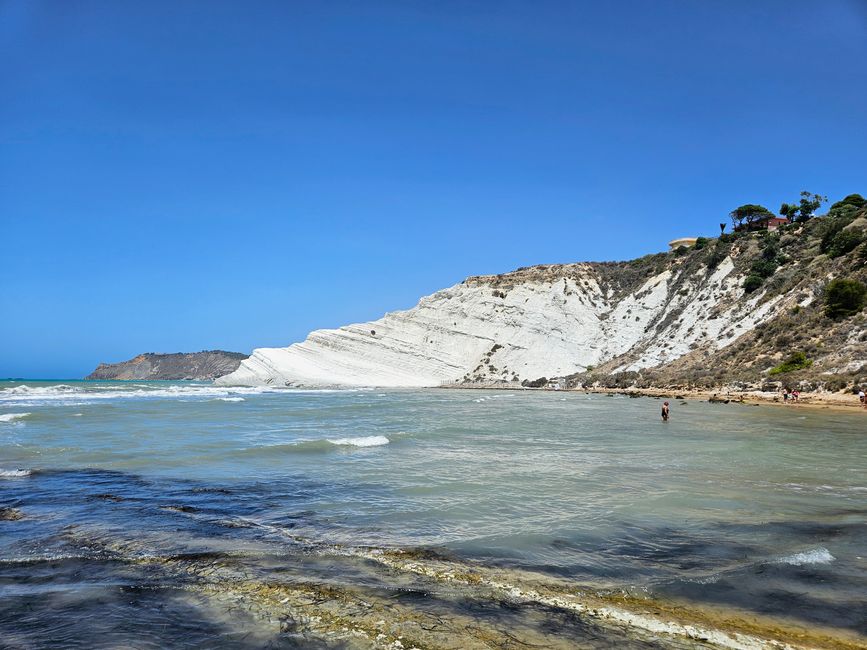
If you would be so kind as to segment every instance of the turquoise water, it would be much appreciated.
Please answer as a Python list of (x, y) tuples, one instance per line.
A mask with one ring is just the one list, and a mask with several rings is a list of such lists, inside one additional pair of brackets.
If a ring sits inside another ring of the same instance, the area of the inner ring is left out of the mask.
[[(214, 552), (269, 545), (268, 558), (284, 543), (385, 548), (426, 548), (485, 566), (536, 572), (604, 592), (614, 591), (716, 605), (867, 635), (867, 418), (866, 414), (672, 401), (672, 420), (660, 422), (658, 400), (578, 393), (439, 390), (290, 391), (162, 382), (1, 382), (0, 391), (0, 506), (19, 510), (23, 519), (0, 522), (0, 631), (26, 645), (99, 645), (92, 629), (100, 629), (109, 646), (146, 638), (156, 646), (244, 645), (233, 633), (216, 633), (199, 606), (185, 601), (183, 615), (156, 591), (139, 592), (120, 603), (105, 594), (131, 581), (122, 569), (86, 552), (94, 543), (144, 543), (152, 554), (188, 538)], [(129, 627), (129, 604), (151, 612), (168, 611), (163, 635)], [(45, 616), (22, 617), (24, 603), (39, 612), (46, 594), (64, 594), (62, 607), (52, 609), (52, 630), (45, 630)], [(358, 585), (349, 568), (336, 567), (327, 580), (338, 585)], [(296, 643), (280, 633), (247, 639), (251, 645)], [(95, 616), (106, 629), (82, 626), (82, 615)]]

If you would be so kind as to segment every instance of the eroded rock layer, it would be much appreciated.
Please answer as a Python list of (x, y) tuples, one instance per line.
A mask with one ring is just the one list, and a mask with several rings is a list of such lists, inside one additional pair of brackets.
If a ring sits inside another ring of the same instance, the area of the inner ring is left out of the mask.
[[(866, 318), (862, 312), (845, 320), (826, 318), (822, 298), (828, 281), (839, 276), (867, 282), (866, 244), (843, 255), (821, 250), (842, 217), (826, 217), (782, 228), (776, 233), (740, 233), (702, 242), (699, 246), (623, 262), (536, 266), (494, 276), (478, 276), (424, 298), (411, 310), (391, 312), (377, 321), (312, 332), (305, 341), (282, 348), (259, 348), (234, 372), (217, 380), (224, 384), (303, 387), (346, 386), (423, 387), (449, 382), (470, 383), (533, 381), (540, 378), (585, 376), (589, 369), (609, 375), (675, 366), (669, 381), (708, 382), (748, 378), (756, 382), (797, 345), (817, 361), (812, 367), (818, 373), (860, 372), (867, 367), (863, 344)], [(867, 212), (861, 216), (847, 216), (846, 228), (867, 239)], [(787, 334), (768, 340), (767, 333), (783, 328)]]

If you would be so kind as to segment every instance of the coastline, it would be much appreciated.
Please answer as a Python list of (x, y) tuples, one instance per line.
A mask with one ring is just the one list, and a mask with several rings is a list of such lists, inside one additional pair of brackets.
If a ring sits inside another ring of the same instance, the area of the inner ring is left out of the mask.
[(831, 410), (851, 413), (860, 411), (867, 415), (867, 410), (858, 400), (858, 396), (854, 394), (822, 393), (812, 393), (802, 394), (797, 402), (784, 402), (779, 394), (759, 391), (742, 391), (725, 389), (707, 390), (658, 387), (646, 388), (608, 388), (600, 387), (553, 389), (491, 384), (492, 385), (469, 384), (465, 385), (444, 385), (437, 387), (445, 389), (494, 390), (511, 390), (595, 394), (613, 394), (687, 401), (694, 400), (723, 404), (764, 405), (813, 410)]
[(567, 389), (571, 392), (629, 394), (645, 397), (663, 398), (673, 400), (681, 399), (685, 401), (696, 400), (725, 404), (766, 405), (790, 408), (821, 410), (833, 410), (847, 412), (863, 411), (867, 415), (867, 410), (859, 403), (857, 395), (842, 395), (831, 393), (816, 393), (802, 394), (797, 402), (784, 402), (779, 394), (759, 391), (709, 390), (652, 388), (642, 389), (634, 388), (618, 389), (590, 388), (588, 389)]

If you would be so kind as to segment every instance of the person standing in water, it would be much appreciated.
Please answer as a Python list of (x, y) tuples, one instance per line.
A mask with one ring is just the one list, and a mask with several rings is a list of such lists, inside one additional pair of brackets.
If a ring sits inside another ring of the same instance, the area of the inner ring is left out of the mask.
[(668, 421), (669, 417), (669, 402), (665, 401), (662, 406), (661, 412), (661, 416), (663, 421)]

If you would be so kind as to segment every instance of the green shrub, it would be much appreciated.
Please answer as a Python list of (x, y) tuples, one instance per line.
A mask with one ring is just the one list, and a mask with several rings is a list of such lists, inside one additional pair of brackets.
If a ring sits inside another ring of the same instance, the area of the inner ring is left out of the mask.
[(780, 252), (778, 241), (775, 237), (774, 239), (768, 239), (764, 241), (764, 246), (762, 250), (762, 258), (766, 260), (772, 260), (776, 259)]
[(834, 235), (831, 239), (828, 248), (827, 253), (831, 258), (835, 258), (850, 252), (856, 248), (864, 239), (863, 235), (859, 232), (855, 230), (841, 230)]
[(833, 204), (830, 209), (829, 213), (833, 211), (838, 210), (846, 206), (852, 206), (856, 208), (861, 208), (867, 205), (867, 199), (857, 193), (855, 194), (850, 194), (840, 201)]
[(708, 268), (712, 270), (717, 268), (720, 263), (728, 256), (731, 247), (723, 241), (721, 237), (711, 251), (709, 256), (707, 257), (706, 262)]
[(745, 292), (749, 294), (753, 292), (761, 286), (763, 282), (763, 277), (756, 275), (750, 275), (745, 278), (743, 285)]
[(824, 383), (824, 390), (832, 392), (838, 392), (843, 390), (848, 387), (848, 382), (844, 379), (840, 377), (834, 377), (827, 379)]
[(855, 219), (854, 208), (849, 212), (838, 212), (836, 216), (830, 216), (823, 220), (821, 227), (819, 231), (821, 235), (820, 249), (822, 253), (830, 254), (833, 247), (835, 239), (843, 230), (847, 226)]
[(686, 254), (687, 254), (689, 249), (685, 246), (682, 246), (682, 245), (677, 247), (674, 251), (675, 256), (681, 257), (682, 256)]
[(698, 237), (693, 247), (697, 250), (701, 250), (707, 246), (710, 240), (704, 237)]
[(835, 319), (851, 316), (861, 311), (867, 301), (867, 287), (857, 280), (845, 279), (837, 279), (829, 282), (825, 289), (825, 312), (828, 317)]
[(790, 372), (810, 367), (813, 363), (812, 360), (807, 359), (805, 352), (801, 351), (796, 351), (791, 354), (784, 362), (773, 368), (769, 371), (769, 375), (773, 375)]
[(772, 276), (777, 269), (777, 265), (775, 261), (766, 259), (762, 259), (754, 262), (751, 267), (750, 274), (764, 278), (768, 278)]
[(858, 207), (850, 204), (834, 204), (837, 206), (829, 210), (828, 216), (837, 219), (845, 219), (850, 220), (854, 218), (859, 209)]

